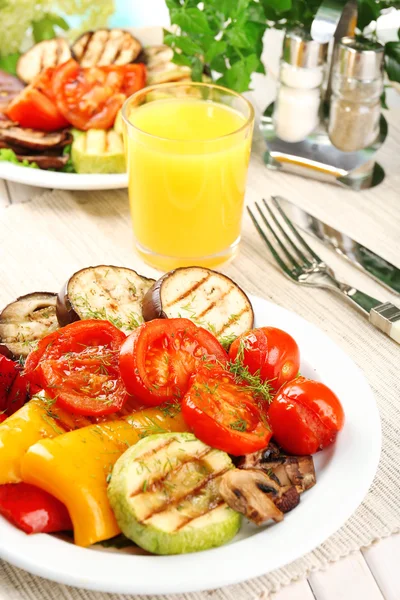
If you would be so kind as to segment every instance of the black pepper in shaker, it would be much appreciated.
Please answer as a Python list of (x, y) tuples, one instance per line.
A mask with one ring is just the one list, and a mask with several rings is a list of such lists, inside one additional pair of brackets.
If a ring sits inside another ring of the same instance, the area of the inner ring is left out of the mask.
[(375, 141), (379, 133), (380, 111), (380, 98), (383, 91), (384, 46), (374, 41), (346, 37), (341, 40), (336, 48), (332, 73), (332, 91), (328, 131), (330, 140), (335, 147), (344, 152), (353, 152), (366, 148)]

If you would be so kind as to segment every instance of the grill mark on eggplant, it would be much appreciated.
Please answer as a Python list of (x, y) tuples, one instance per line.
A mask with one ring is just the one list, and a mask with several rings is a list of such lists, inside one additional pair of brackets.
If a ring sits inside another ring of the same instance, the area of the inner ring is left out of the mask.
[(208, 305), (203, 311), (198, 314), (196, 314), (196, 319), (200, 319), (202, 318), (219, 303), (223, 300), (235, 289), (233, 285), (215, 300)]
[(188, 290), (172, 301), (165, 305), (165, 308), (169, 308), (188, 297), (191, 294), (195, 291), (204, 283), (210, 278), (211, 274), (212, 273), (209, 273), (198, 282), (192, 285), (192, 287)]
[[(228, 322), (224, 324), (222, 328), (216, 332), (215, 336), (220, 336), (224, 331), (232, 325), (232, 323), (230, 319)], [(247, 306), (241, 310), (236, 316), (235, 314), (235, 322), (237, 322), (241, 316), (247, 312), (250, 312), (249, 308)]]
[[(169, 471), (159, 473), (159, 477), (152, 481), (150, 488), (155, 487), (161, 487), (167, 476), (178, 473), (185, 465), (191, 462), (199, 462), (207, 456), (213, 449), (207, 449), (197, 456), (185, 455), (185, 457)], [(143, 457), (147, 458), (155, 454), (159, 451), (167, 447), (176, 440), (174, 439), (170, 439), (172, 440), (136, 458), (137, 461), (143, 462)], [(137, 491), (130, 494), (131, 499), (132, 498), (142, 493), (142, 488)], [(160, 509), (151, 514), (155, 514), (158, 512), (162, 512), (163, 509)], [(193, 494), (193, 491), (189, 492)]]
[[(225, 474), (231, 467), (227, 467), (217, 472), (212, 472), (206, 477), (196, 486), (189, 492), (180, 496), (176, 495), (169, 499), (159, 508), (150, 513), (141, 523), (145, 523), (151, 519), (154, 515), (159, 514), (170, 508), (189, 500), (195, 496), (197, 496), (201, 490), (209, 484), (213, 480)], [(196, 519), (210, 511), (210, 507), (200, 514), (190, 518), (175, 530), (176, 532), (189, 522)], [(224, 501), (220, 502), (224, 504)]]
[(190, 523), (210, 512), (216, 510), (225, 504), (225, 503), (222, 499), (218, 504), (210, 509), (205, 510), (193, 517), (189, 518), (179, 525), (175, 531), (178, 531)]
[(81, 60), (84, 56), (85, 55), (93, 35), (93, 32), (87, 32), (86, 36), (84, 39), (85, 44), (84, 45), (80, 54), (81, 55), (77, 55), (77, 58), (80, 63)]

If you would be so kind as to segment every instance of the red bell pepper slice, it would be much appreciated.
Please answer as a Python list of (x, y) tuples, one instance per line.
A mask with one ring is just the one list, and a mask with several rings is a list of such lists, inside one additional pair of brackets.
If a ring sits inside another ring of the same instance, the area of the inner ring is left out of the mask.
[(8, 394), (11, 387), (14, 381), (18, 374), (18, 367), (17, 363), (10, 359), (5, 357), (4, 355), (0, 355), (0, 412), (6, 410), (8, 403)]
[(68, 512), (65, 506), (58, 500), (48, 493), (35, 486), (23, 482), (21, 483), (0, 485), (0, 514), (14, 525), (28, 534), (35, 533), (48, 533), (73, 530), (72, 523)]

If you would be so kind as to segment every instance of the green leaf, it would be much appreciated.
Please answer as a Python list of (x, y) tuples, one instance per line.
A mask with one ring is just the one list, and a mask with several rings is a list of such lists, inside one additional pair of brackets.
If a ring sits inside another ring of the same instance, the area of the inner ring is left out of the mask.
[(382, 94), (380, 99), (381, 101), (381, 107), (384, 109), (388, 109), (389, 107), (387, 106), (386, 97), (386, 90), (384, 90)]
[(185, 56), (184, 54), (178, 53), (174, 51), (172, 62), (178, 65), (184, 66), (188, 66), (190, 67), (192, 63), (190, 57)]
[(68, 30), (69, 26), (67, 22), (63, 19), (57, 15), (50, 13), (46, 13), (41, 19), (33, 22), (32, 27), (33, 36), (35, 43), (42, 42), (40, 41), (51, 39), (57, 36), (56, 32), (55, 27), (58, 27), (64, 30)]
[(259, 65), (259, 56), (252, 54), (233, 64), (230, 69), (226, 71), (222, 77), (218, 79), (218, 83), (238, 92), (243, 92), (249, 89), (252, 73), (256, 70)]
[(219, 56), (225, 54), (227, 49), (227, 43), (222, 40), (216, 41), (218, 40), (214, 40), (209, 46), (205, 54), (205, 61), (210, 64)]
[(0, 69), (9, 73), (13, 75), (16, 75), (16, 67), (18, 60), (21, 55), (21, 54), (17, 52), (18, 53), (9, 54), (5, 56), (0, 56)]
[(386, 71), (390, 80), (400, 83), (400, 41), (393, 42), (389, 42), (385, 44), (386, 65)]
[(178, 12), (174, 15), (172, 23), (177, 25), (183, 30), (188, 33), (198, 33), (202, 34), (211, 32), (207, 18), (204, 12), (201, 11), (197, 8), (191, 8)]
[(203, 69), (203, 64), (201, 60), (197, 57), (192, 57), (191, 65), (192, 71), (192, 77), (193, 81), (202, 81)]
[(357, 25), (360, 30), (363, 31), (365, 27), (378, 18), (380, 11), (378, 6), (374, 0), (358, 0), (358, 16)]
[(224, 73), (227, 67), (226, 66), (226, 59), (224, 54), (220, 54), (220, 55), (215, 57), (211, 62), (210, 60), (210, 66), (212, 70), (217, 72), (218, 73)]
[(7, 149), (0, 149), (0, 161), (5, 161), (22, 166), (38, 169), (39, 168), (37, 164), (35, 163), (30, 163), (26, 160), (19, 160), (16, 155), (15, 152), (10, 149), (6, 148)]
[(292, 7), (292, 0), (263, 0), (263, 5), (269, 9), (270, 10), (278, 12), (276, 13), (281, 13), (289, 11)]
[(181, 36), (170, 34), (164, 35), (164, 43), (173, 48), (178, 48), (182, 50), (186, 54), (190, 55), (201, 54), (202, 52), (202, 48), (190, 38), (186, 36)]

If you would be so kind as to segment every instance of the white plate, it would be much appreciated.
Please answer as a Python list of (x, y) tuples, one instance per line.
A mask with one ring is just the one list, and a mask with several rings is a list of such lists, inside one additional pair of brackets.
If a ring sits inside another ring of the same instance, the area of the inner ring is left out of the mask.
[(27, 536), (0, 518), (0, 557), (19, 567), (46, 578), (70, 585), (106, 592), (141, 594), (181, 593), (216, 588), (258, 576), (280, 567), (309, 552), (337, 530), (351, 515), (362, 501), (372, 481), (378, 465), (381, 445), (381, 432), (379, 415), (372, 392), (364, 376), (349, 357), (320, 330), (297, 315), (262, 299), (252, 297), (257, 326), (272, 325), (288, 331), (296, 340), (300, 348), (302, 374), (322, 381), (334, 390), (342, 402), (346, 417), (346, 423), (334, 446), (316, 455), (317, 485), (303, 495), (299, 506), (285, 517), (283, 522), (260, 529), (246, 525), (230, 544), (200, 553), (174, 556), (147, 556), (95, 549), (83, 549), (49, 535)]
[(4, 179), (14, 182), (38, 187), (54, 189), (81, 190), (116, 189), (128, 187), (128, 177), (127, 173), (119, 174), (85, 174), (67, 173), (34, 169), (13, 164), (6, 161), (0, 161), (0, 179)]

